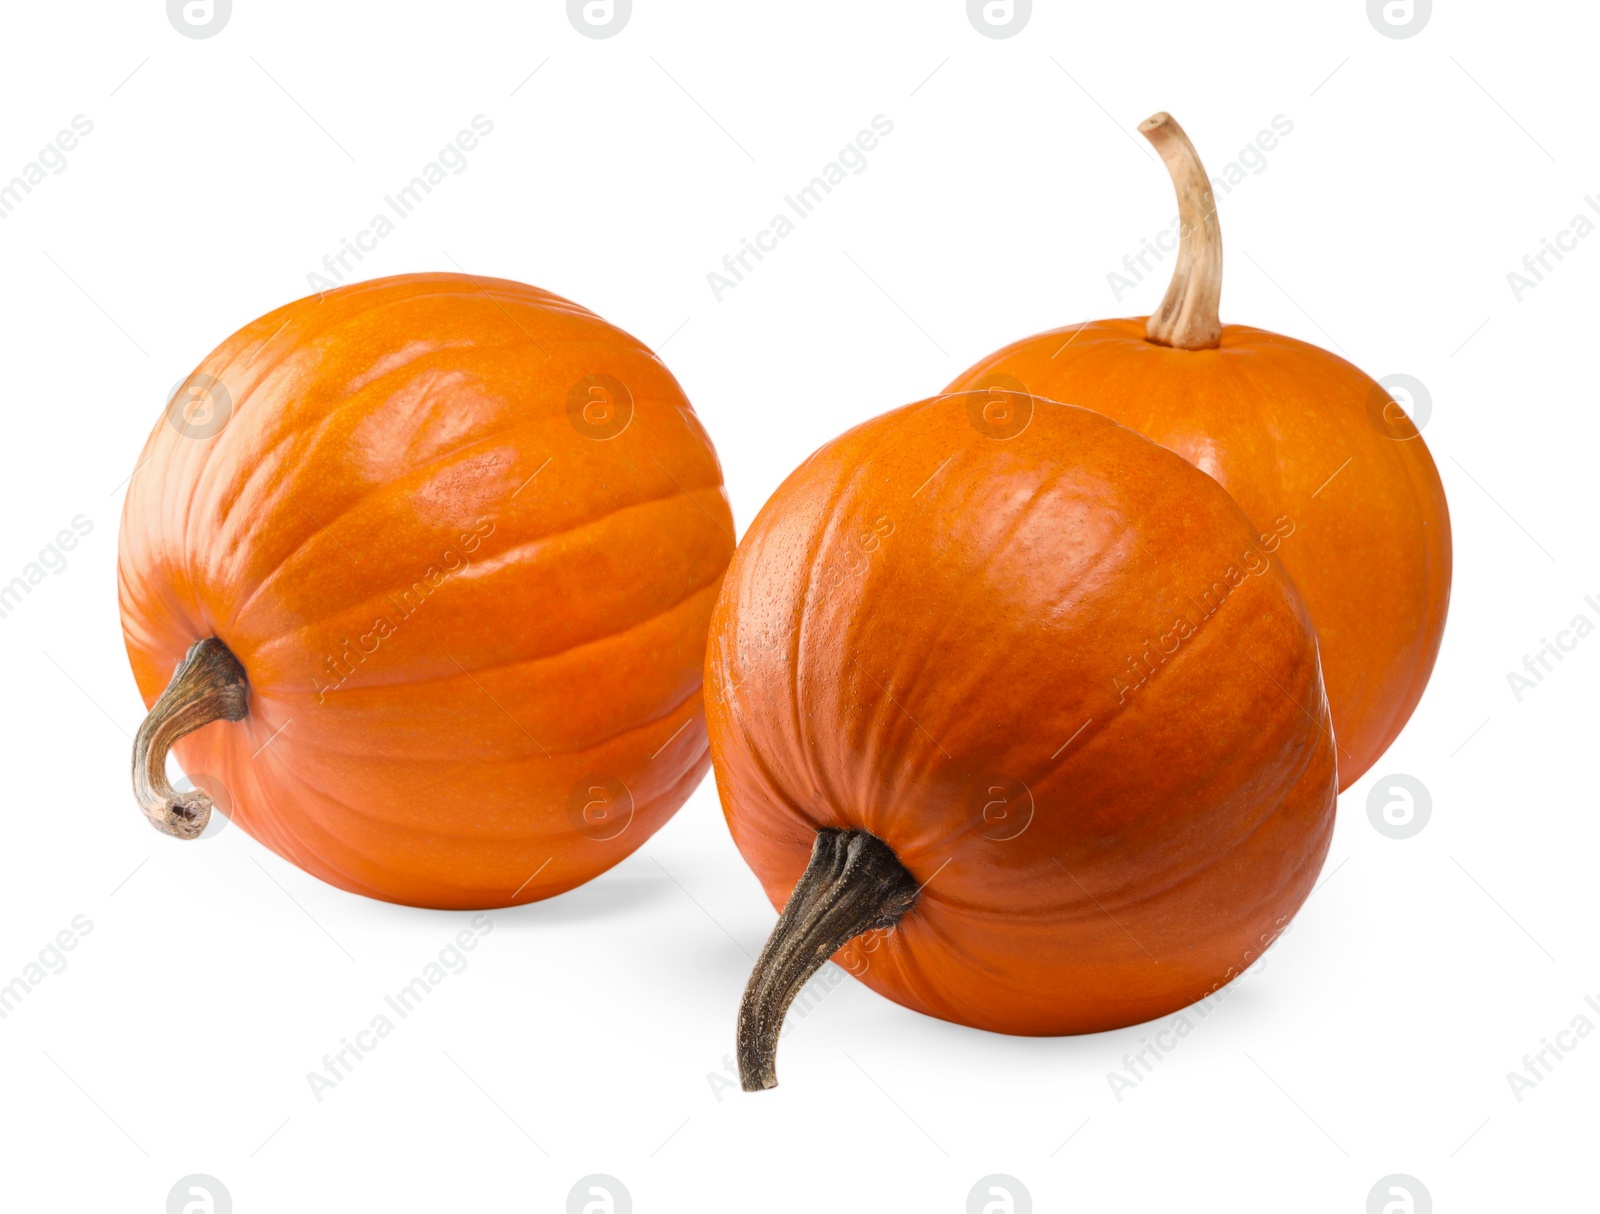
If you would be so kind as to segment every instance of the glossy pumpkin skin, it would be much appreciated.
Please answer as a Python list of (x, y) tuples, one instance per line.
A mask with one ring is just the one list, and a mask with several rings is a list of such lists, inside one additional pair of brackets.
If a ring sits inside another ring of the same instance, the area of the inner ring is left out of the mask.
[(821, 828), (866, 830), (886, 842), (923, 889), (895, 929), (857, 938), (834, 958), (886, 997), (932, 1016), (1005, 1033), (1048, 1035), (1107, 1030), (1175, 1011), (1233, 979), (1277, 935), (1309, 892), (1331, 838), (1337, 769), (1311, 625), (1295, 587), (1226, 492), (1182, 459), (1091, 411), (1013, 398), (1033, 418), (1019, 435), (989, 438), (968, 417), (985, 399), (969, 393), (910, 405), (852, 430), (814, 454), (770, 499), (739, 545), (715, 611), (707, 652), (707, 716), (719, 793), (734, 840), (776, 908), (786, 904)]
[(209, 724), (176, 744), (181, 766), (202, 787), (224, 786), (233, 820), (280, 855), (338, 887), (377, 898), (426, 907), (487, 908), (547, 898), (598, 875), (640, 846), (687, 798), (708, 766), (701, 691), (704, 632), (734, 540), (717, 455), (677, 382), (646, 346), (575, 304), (521, 283), (451, 274), (416, 274), (363, 283), (291, 303), (242, 328), (202, 362), (185, 386), (221, 381), (232, 414), (154, 426), (127, 494), (119, 548), (119, 594), (127, 650), (142, 697), (153, 704), (191, 643), (215, 635), (241, 660), (250, 683), (247, 718)]
[(1003, 348), (955, 378), (948, 391), (1001, 385), (1096, 410), (1187, 458), (1222, 484), (1257, 525), (1267, 531), (1282, 517), (1294, 526), (1276, 553), (1301, 590), (1319, 634), (1323, 671), (1337, 739), (1341, 788), (1348, 787), (1372, 765), (1400, 732), (1423, 694), (1442, 640), (1451, 580), (1451, 533), (1444, 490), (1427, 448), (1408, 418), (1378, 384), (1340, 356), (1291, 338), (1242, 325), (1224, 325), (1219, 349), (1179, 350), (1145, 340), (1145, 318), (1094, 321), (1043, 333)]

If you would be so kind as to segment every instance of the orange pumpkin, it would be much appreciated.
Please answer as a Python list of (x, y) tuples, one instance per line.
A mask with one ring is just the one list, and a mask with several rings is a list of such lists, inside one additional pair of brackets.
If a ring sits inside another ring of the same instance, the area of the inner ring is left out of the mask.
[(1220, 324), (1221, 238), (1211, 184), (1191, 143), (1170, 115), (1157, 114), (1139, 127), (1162, 154), (1178, 189), (1180, 241), (1172, 282), (1160, 308), (1152, 317), (1095, 321), (1056, 329), (1019, 341), (977, 362), (946, 390), (1024, 391), (1094, 409), (1177, 452), (1216, 478), (1263, 531), (1290, 528), (1277, 555), (1298, 584), (1316, 625), (1338, 747), (1341, 789), (1358, 780), (1400, 732), (1423, 694), (1442, 639), (1451, 581), (1451, 538), (1447, 505), (1439, 476), (1417, 428), (1384, 388), (1341, 357), (1306, 343), (1251, 327)]
[[(134, 749), (134, 792), (152, 824), (176, 837), (196, 837), (224, 792), (235, 821), (278, 854), (336, 886), (377, 898), (427, 907), (488, 908), (550, 897), (598, 875), (640, 846), (692, 792), (708, 765), (701, 690), (705, 628), (734, 540), (714, 448), (674, 378), (646, 346), (577, 305), (525, 284), (454, 274), (415, 274), (362, 283), (291, 303), (242, 328), (199, 364), (149, 438), (127, 495), (119, 547), (119, 594), (127, 651), (149, 714)], [(172, 747), (197, 788), (181, 793), (169, 786), (163, 764)]]
[(707, 717), (719, 793), (734, 840), (782, 916), (758, 962), (741, 1008), (737, 1055), (745, 1088), (770, 1087), (782, 1016), (795, 994), (831, 954), (880, 994), (932, 1016), (995, 1031), (1040, 1035), (1107, 1030), (1175, 1011), (1232, 979), (1274, 938), (1307, 895), (1331, 840), (1337, 770), (1312, 625), (1294, 585), (1272, 555), (1281, 538), (1259, 534), (1217, 483), (1177, 456), (1091, 411), (1012, 394), (1009, 415), (997, 416), (986, 393), (966, 393), (927, 400), (871, 420), (822, 448), (784, 482), (741, 540), (713, 615), (707, 653)]

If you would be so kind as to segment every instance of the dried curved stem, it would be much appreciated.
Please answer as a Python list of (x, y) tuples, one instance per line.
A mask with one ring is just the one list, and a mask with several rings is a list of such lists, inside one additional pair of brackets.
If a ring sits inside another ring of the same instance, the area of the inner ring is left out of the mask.
[(886, 843), (868, 832), (819, 830), (810, 861), (759, 957), (740, 1004), (736, 1054), (743, 1090), (754, 1091), (776, 1087), (775, 1054), (785, 1015), (798, 992), (832, 954), (863, 932), (893, 926), (915, 904), (920, 888)]
[(1219, 313), (1223, 258), (1221, 233), (1211, 184), (1195, 148), (1179, 124), (1168, 113), (1160, 112), (1141, 123), (1138, 129), (1158, 151), (1172, 176), (1179, 205), (1180, 243), (1172, 279), (1159, 308), (1147, 319), (1146, 338), (1158, 344), (1189, 350), (1216, 348), (1220, 343), (1222, 329)]
[(172, 745), (180, 738), (216, 720), (238, 721), (247, 714), (248, 685), (244, 668), (220, 640), (211, 637), (195, 643), (175, 669), (172, 679), (141, 725), (135, 739), (132, 761), (133, 791), (143, 813), (158, 830), (178, 838), (196, 839), (209, 821), (212, 799), (198, 787), (179, 794), (166, 779), (165, 762)]

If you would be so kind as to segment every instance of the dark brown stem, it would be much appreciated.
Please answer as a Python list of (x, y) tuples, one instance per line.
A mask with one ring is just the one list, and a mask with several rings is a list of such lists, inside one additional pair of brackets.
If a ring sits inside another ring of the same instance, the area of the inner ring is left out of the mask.
[(238, 721), (247, 714), (248, 683), (242, 665), (219, 639), (209, 637), (194, 644), (176, 668), (170, 682), (141, 725), (134, 743), (132, 762), (133, 791), (143, 813), (158, 830), (178, 838), (196, 839), (209, 821), (212, 799), (198, 787), (179, 794), (167, 780), (164, 761), (176, 740), (216, 720)]
[(1158, 344), (1189, 350), (1219, 347), (1222, 329), (1219, 313), (1223, 258), (1221, 233), (1211, 183), (1193, 145), (1179, 124), (1163, 111), (1142, 122), (1138, 128), (1160, 154), (1174, 182), (1179, 208), (1179, 248), (1173, 276), (1161, 305), (1147, 320), (1147, 339)]
[(868, 832), (824, 830), (817, 834), (812, 856), (757, 961), (741, 1001), (737, 1032), (737, 1059), (743, 1090), (754, 1091), (776, 1087), (775, 1056), (786, 1011), (802, 987), (837, 950), (864, 932), (893, 926), (915, 904), (920, 888), (886, 843)]

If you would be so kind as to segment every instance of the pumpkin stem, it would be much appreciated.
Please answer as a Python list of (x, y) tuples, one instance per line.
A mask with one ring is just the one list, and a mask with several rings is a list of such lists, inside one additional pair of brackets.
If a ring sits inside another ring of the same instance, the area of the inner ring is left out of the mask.
[(871, 930), (892, 927), (914, 905), (920, 889), (886, 843), (866, 831), (819, 830), (811, 858), (756, 963), (741, 1002), (737, 1030), (737, 1060), (743, 1090), (754, 1091), (776, 1087), (775, 1054), (785, 1015), (796, 995), (830, 956), (858, 935)]
[(196, 642), (177, 666), (168, 685), (143, 722), (135, 738), (132, 761), (133, 791), (142, 811), (157, 829), (176, 838), (193, 839), (200, 835), (210, 818), (212, 798), (198, 788), (179, 794), (167, 780), (164, 761), (176, 740), (216, 720), (238, 721), (246, 715), (248, 684), (243, 666), (220, 640), (213, 637)]
[(1212, 186), (1195, 148), (1179, 124), (1168, 114), (1160, 111), (1140, 124), (1138, 129), (1158, 151), (1172, 176), (1178, 199), (1180, 244), (1171, 282), (1159, 308), (1147, 319), (1146, 336), (1150, 342), (1187, 350), (1216, 348), (1220, 343), (1222, 329), (1219, 314), (1223, 256), (1221, 233)]

